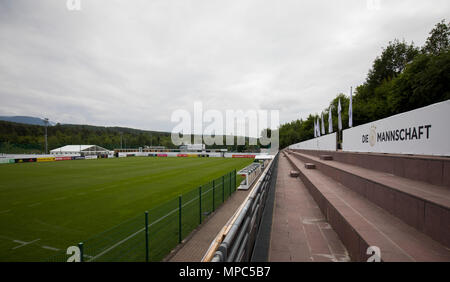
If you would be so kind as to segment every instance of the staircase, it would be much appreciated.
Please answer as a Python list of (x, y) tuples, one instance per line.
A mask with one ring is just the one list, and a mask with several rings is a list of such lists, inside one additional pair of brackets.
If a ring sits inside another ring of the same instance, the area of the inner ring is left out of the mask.
[(365, 153), (328, 152), (301, 150), (288, 150), (283, 152), (294, 169), (300, 172), (299, 176), (319, 206), (322, 212), (348, 250), (350, 256), (353, 261), (365, 261), (372, 256), (372, 252), (366, 253), (369, 246), (379, 247), (382, 261), (450, 261), (450, 158)]

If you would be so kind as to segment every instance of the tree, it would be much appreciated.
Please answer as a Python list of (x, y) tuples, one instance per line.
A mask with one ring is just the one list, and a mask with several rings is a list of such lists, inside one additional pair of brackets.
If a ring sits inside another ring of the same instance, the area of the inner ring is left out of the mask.
[(450, 22), (447, 24), (445, 24), (445, 20), (440, 21), (442, 22), (436, 24), (434, 28), (430, 33), (430, 36), (428, 37), (426, 42), (421, 51), (426, 54), (438, 55), (450, 49)]
[(392, 114), (396, 114), (450, 99), (450, 51), (446, 51), (438, 55), (424, 54), (419, 55), (405, 70), (399, 77), (392, 81), (392, 86), (388, 98), (388, 105)]
[(413, 43), (409, 44), (396, 40), (389, 42), (387, 47), (383, 48), (382, 54), (375, 59), (372, 67), (367, 76), (366, 82), (355, 89), (355, 95), (353, 103), (354, 107), (354, 125), (363, 124), (378, 119), (384, 118), (393, 114), (388, 104), (388, 97), (392, 88), (392, 81), (402, 73), (409, 63), (410, 64), (419, 53), (419, 49), (415, 47)]
[(400, 41), (396, 39), (392, 42), (389, 42), (387, 47), (383, 49), (381, 56), (377, 57), (374, 62), (372, 68), (369, 72), (367, 78), (367, 83), (371, 91), (384, 82), (382, 81), (390, 80), (394, 78), (401, 73), (408, 63), (410, 63), (419, 52), (418, 47), (417, 49), (412, 42), (409, 46), (405, 41), (400, 42)]

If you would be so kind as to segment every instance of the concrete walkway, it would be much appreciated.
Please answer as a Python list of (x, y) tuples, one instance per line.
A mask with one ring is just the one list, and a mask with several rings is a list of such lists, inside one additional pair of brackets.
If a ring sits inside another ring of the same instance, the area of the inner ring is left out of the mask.
[(275, 202), (269, 252), (269, 261), (277, 262), (278, 261), (287, 262), (294, 261), (298, 262), (311, 261), (349, 261), (350, 259), (346, 249), (338, 237), (336, 233), (326, 221), (318, 206), (300, 179), (290, 177), (289, 173), (293, 168), (282, 153), (279, 158), (277, 184), (276, 182)]
[(166, 260), (176, 262), (200, 262), (217, 235), (236, 211), (248, 195), (251, 190), (237, 190), (224, 203), (199, 226), (182, 244), (175, 249), (174, 253), (169, 254)]

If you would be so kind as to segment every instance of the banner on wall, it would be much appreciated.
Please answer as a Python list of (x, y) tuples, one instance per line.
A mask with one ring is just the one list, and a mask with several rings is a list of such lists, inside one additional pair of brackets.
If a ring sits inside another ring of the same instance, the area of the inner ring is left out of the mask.
[(61, 161), (68, 160), (72, 160), (72, 157), (68, 156), (64, 156), (66, 157), (55, 157), (55, 161)]
[(232, 155), (232, 158), (255, 158), (255, 155), (251, 155), (250, 154), (246, 155)]
[(50, 162), (55, 161), (55, 157), (48, 157), (44, 158), (37, 158), (37, 162)]
[(99, 157), (96, 155), (89, 155), (85, 156), (85, 158), (86, 160), (91, 159), (96, 159)]
[(38, 160), (35, 158), (23, 158), (19, 159), (15, 159), (15, 163), (24, 163), (31, 162), (35, 162)]
[(442, 102), (369, 123), (348, 129), (343, 131), (343, 151), (356, 152), (369, 152), (384, 153), (450, 156), (450, 128), (449, 124), (450, 118), (450, 100)]

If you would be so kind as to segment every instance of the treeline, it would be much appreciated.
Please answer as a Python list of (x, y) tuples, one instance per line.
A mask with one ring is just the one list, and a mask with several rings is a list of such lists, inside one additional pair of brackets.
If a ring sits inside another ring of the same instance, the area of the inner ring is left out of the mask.
[[(84, 125), (58, 125), (48, 127), (48, 146), (49, 150), (66, 145), (75, 144), (94, 144), (111, 150), (122, 146), (124, 148), (136, 148), (146, 146), (164, 146), (170, 149), (174, 147), (171, 141), (170, 133), (139, 130), (135, 129), (118, 127), (104, 127)], [(0, 153), (42, 153), (45, 149), (45, 141), (44, 137), (45, 131), (45, 126), (22, 124), (4, 121), (0, 121)]]
[[(150, 146), (163, 146), (170, 149), (174, 149), (179, 148), (171, 142), (171, 134), (167, 132), (163, 132), (147, 131), (135, 129), (118, 127), (104, 127), (84, 125), (58, 125), (48, 127), (48, 148), (49, 150), (67, 145), (91, 144), (100, 146), (110, 150), (121, 148), (136, 148)], [(45, 127), (38, 125), (33, 125), (17, 123), (5, 121), (0, 121), (0, 153), (43, 153), (45, 149)], [(254, 152), (259, 150), (260, 145), (250, 145), (250, 139), (245, 137), (245, 145), (222, 146), (218, 145), (207, 146), (207, 148), (215, 149), (220, 148), (226, 148), (230, 151), (247, 152)], [(237, 137), (234, 137), (234, 144), (237, 144)], [(225, 144), (226, 136), (223, 136), (223, 144)], [(193, 143), (195, 138), (191, 137)]]
[[(450, 24), (443, 20), (432, 29), (425, 43), (421, 48), (397, 39), (390, 43), (383, 50), (380, 56), (375, 59), (364, 83), (356, 88), (353, 98), (353, 126), (355, 126), (425, 106), (450, 99)], [(327, 131), (329, 109), (329, 105), (322, 113), (309, 115), (306, 119), (297, 120), (280, 126), (280, 149), (292, 144), (314, 138), (314, 121), (323, 113)], [(340, 97), (342, 108), (342, 124), (345, 130), (348, 126), (348, 114), (349, 96), (341, 93), (329, 103), (333, 106), (333, 129), (337, 131), (337, 104)]]

